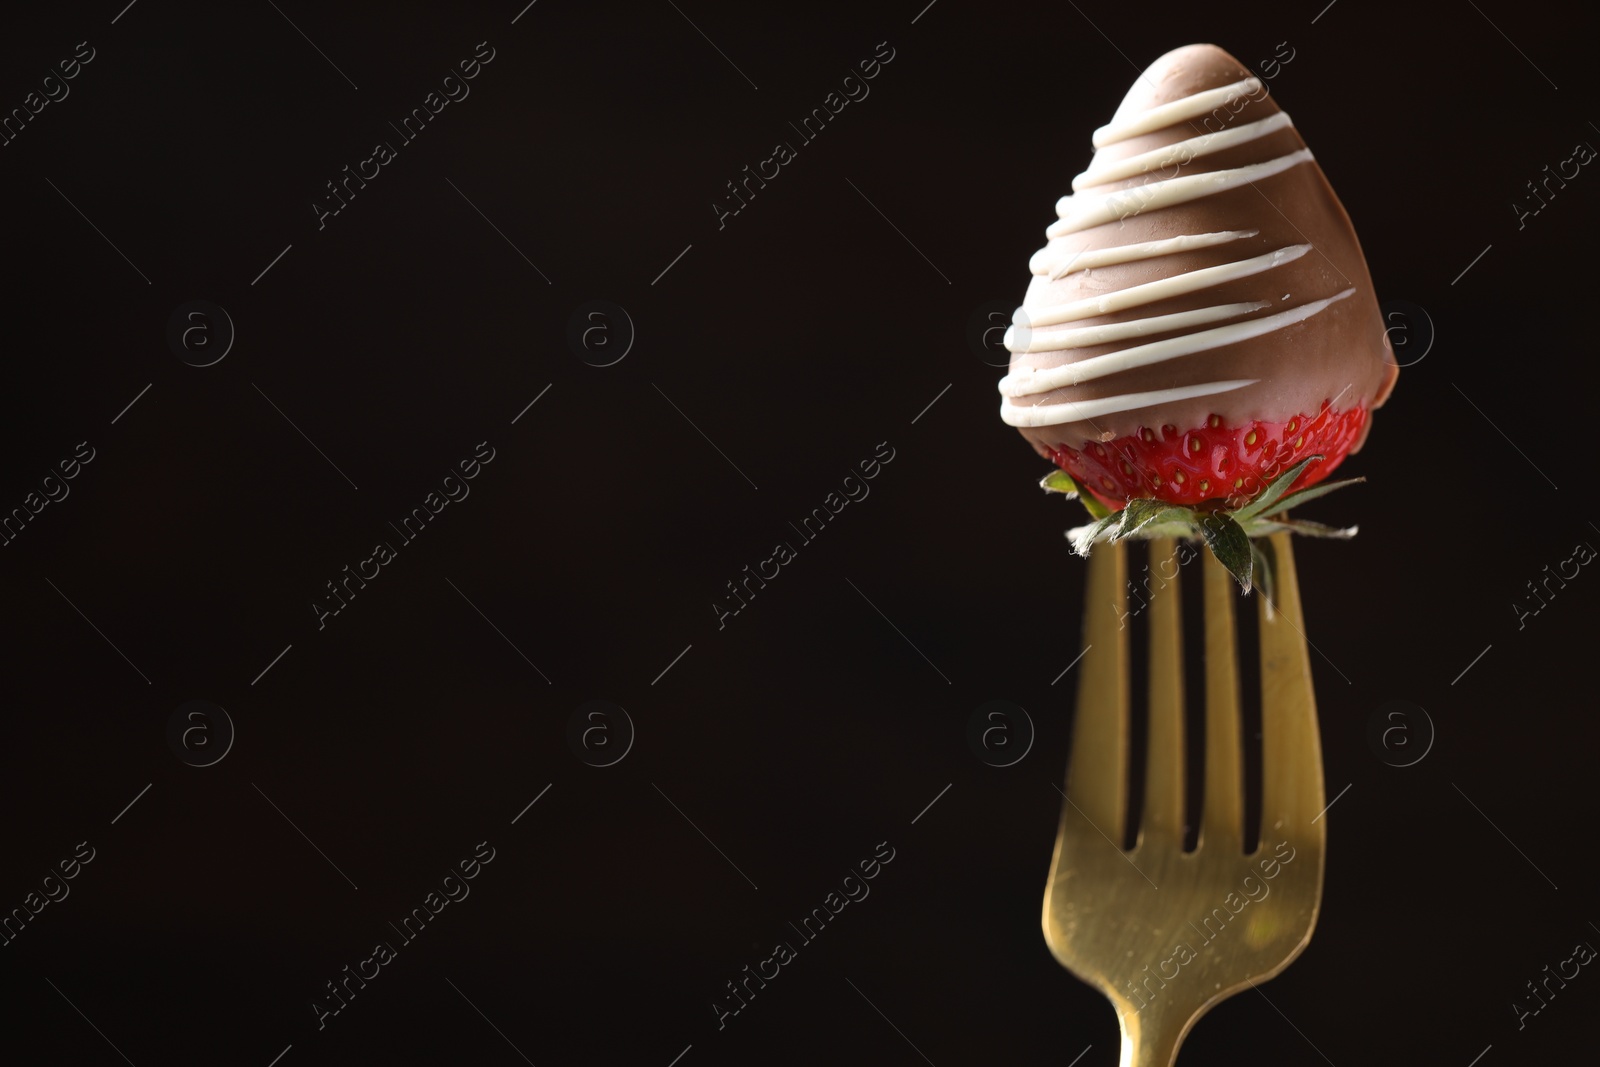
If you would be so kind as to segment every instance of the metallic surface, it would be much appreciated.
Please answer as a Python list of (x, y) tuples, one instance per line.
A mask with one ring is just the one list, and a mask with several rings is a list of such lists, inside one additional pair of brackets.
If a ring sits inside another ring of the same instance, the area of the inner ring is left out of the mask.
[(1258, 846), (1245, 855), (1238, 667), (1233, 609), (1238, 586), (1208, 552), (1204, 553), (1205, 729), (1204, 787), (1198, 848), (1184, 852), (1184, 686), (1179, 581), (1172, 540), (1151, 541), (1149, 626), (1149, 736), (1143, 812), (1134, 849), (1122, 849), (1128, 804), (1129, 708), (1127, 570), (1125, 543), (1104, 544), (1089, 559), (1083, 658), (1062, 818), (1043, 906), (1044, 936), (1057, 961), (1112, 1000), (1123, 1032), (1122, 1067), (1170, 1067), (1189, 1028), (1215, 1003), (1279, 973), (1301, 952), (1311, 937), (1322, 893), (1326, 827), (1321, 752), (1301, 604), (1288, 534), (1270, 537), (1276, 582), (1274, 611), (1258, 586), (1262, 707), (1262, 818)]

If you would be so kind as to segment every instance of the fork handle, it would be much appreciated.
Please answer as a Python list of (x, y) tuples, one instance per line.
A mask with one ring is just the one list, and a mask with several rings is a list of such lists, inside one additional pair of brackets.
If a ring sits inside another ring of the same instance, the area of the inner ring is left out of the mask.
[(1122, 1035), (1120, 1067), (1173, 1067), (1179, 1047), (1186, 1035), (1191, 1019), (1180, 1018), (1169, 1012), (1161, 1012), (1159, 1001), (1148, 1006), (1146, 1011), (1130, 1010), (1118, 1017)]

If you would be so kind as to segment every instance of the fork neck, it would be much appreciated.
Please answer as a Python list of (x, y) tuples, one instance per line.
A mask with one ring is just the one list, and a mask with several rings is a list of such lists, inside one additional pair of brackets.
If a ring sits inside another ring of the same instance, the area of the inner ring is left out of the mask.
[(1173, 1067), (1180, 1046), (1193, 1019), (1193, 1014), (1156, 1001), (1139, 1010), (1120, 1004), (1119, 1023), (1122, 1036), (1120, 1067)]

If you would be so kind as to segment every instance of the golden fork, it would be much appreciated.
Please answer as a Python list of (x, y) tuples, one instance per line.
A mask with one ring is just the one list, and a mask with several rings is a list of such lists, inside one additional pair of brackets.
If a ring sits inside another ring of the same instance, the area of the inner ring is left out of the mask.
[[(1198, 848), (1184, 852), (1184, 695), (1177, 573), (1149, 599), (1148, 760), (1141, 825), (1131, 852), (1122, 847), (1126, 819), (1129, 702), (1126, 552), (1121, 541), (1097, 547), (1089, 560), (1084, 645), (1063, 812), (1043, 908), (1044, 937), (1059, 963), (1109, 997), (1118, 1014), (1122, 1037), (1121, 1067), (1172, 1067), (1180, 1044), (1199, 1017), (1219, 1001), (1280, 973), (1310, 940), (1321, 898), (1325, 850), (1324, 791), (1320, 744), (1300, 599), (1288, 533), (1270, 536), (1276, 582), (1272, 612), (1259, 586), (1263, 780), (1261, 831), (1255, 852), (1245, 855), (1238, 674), (1233, 609), (1238, 587), (1210, 552), (1204, 553), (1205, 657), (1204, 783)], [(1150, 541), (1150, 565), (1173, 557), (1173, 540)]]

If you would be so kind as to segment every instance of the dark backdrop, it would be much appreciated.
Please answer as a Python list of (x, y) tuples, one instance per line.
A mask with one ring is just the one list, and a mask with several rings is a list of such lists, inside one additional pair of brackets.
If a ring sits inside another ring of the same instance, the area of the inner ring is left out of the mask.
[[(1590, 24), (1554, 4), (1388, 4), (1063, 5), (639, 4), (313, 5), (110, 2), (7, 13), (0, 105), (62, 90), (0, 150), (8, 271), (1, 506), (40, 508), (0, 551), (6, 716), (0, 908), (40, 907), (0, 950), (7, 1060), (82, 1064), (583, 1063), (1116, 1063), (1113, 1011), (1051, 959), (1038, 929), (1072, 703), (1084, 567), (1061, 536), (1079, 515), (1034, 487), (1042, 465), (997, 415), (996, 369), (969, 335), (985, 309), (1018, 304), (1051, 211), (1137, 70), (1172, 46), (1213, 40), (1253, 66), (1291, 48), (1272, 82), (1357, 224), (1382, 300), (1406, 300), (1411, 362), (1351, 471), (1371, 482), (1318, 505), (1317, 518), (1363, 525), (1354, 543), (1299, 546), (1331, 798), (1326, 899), (1313, 943), (1283, 976), (1212, 1011), (1187, 1041), (1184, 1063), (1531, 1063), (1585, 1046), (1600, 979), (1580, 975), (1519, 1029), (1514, 1001), (1596, 929), (1594, 619), (1600, 582), (1586, 567), (1538, 605), (1527, 588), (1600, 539), (1592, 493), (1594, 233), (1600, 181), (1585, 168), (1535, 215), (1526, 184), (1599, 139)], [(721, 1030), (712, 1002), (877, 849), (894, 859)], [(1026, 708), (1038, 736), (1013, 767), (986, 766), (966, 741), (973, 709), (995, 698)], [(805, 145), (790, 129), (863, 60), (892, 53), (861, 98)], [(492, 59), (410, 144), (391, 129), (482, 42)], [(408, 944), (392, 928), (483, 842), (494, 859)], [(320, 1028), (312, 1000), (384, 939), (398, 955)], [(879, 450), (893, 457), (812, 543), (790, 531)], [(784, 139), (799, 152), (739, 214), (719, 220), (712, 203)], [(383, 139), (397, 154), (322, 227), (312, 203)], [(720, 619), (713, 602), (784, 540), (798, 552), (739, 614)], [(382, 540), (396, 555), (336, 613), (326, 587)], [(389, 527), (445, 489), (459, 493), (408, 543)], [(586, 744), (568, 726), (592, 699), (614, 704)], [(42, 80), (83, 41), (94, 57), (67, 83)], [(191, 301), (208, 301), (186, 343), (168, 324)], [(1403, 731), (1375, 745), (1373, 716)]]

